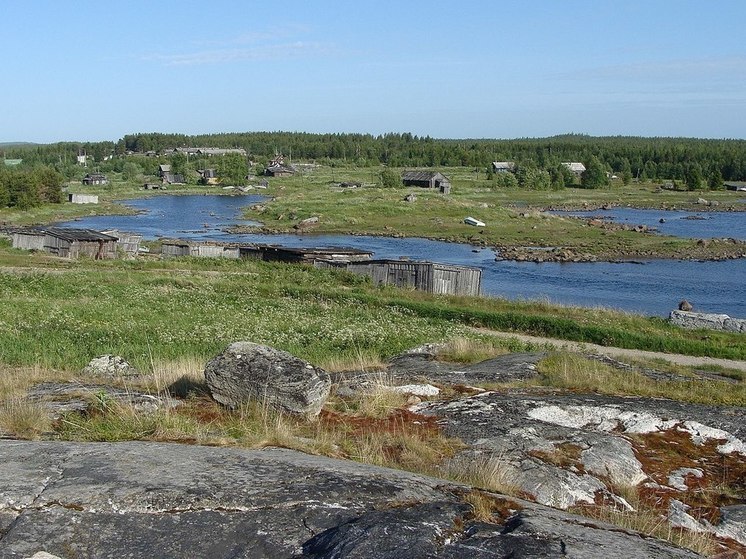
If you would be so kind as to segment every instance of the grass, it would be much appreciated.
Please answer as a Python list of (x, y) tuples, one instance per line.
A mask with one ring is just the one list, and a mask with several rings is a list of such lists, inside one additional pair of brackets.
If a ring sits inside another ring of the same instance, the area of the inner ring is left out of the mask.
[[(644, 207), (685, 207), (696, 202), (698, 193), (661, 191), (651, 184), (620, 186), (596, 190), (570, 188), (558, 191), (529, 191), (522, 189), (495, 189), (491, 182), (465, 168), (440, 169), (453, 181), (452, 195), (446, 196), (424, 189), (394, 189), (370, 188), (378, 183), (378, 169), (350, 167), (319, 167), (311, 173), (271, 180), (269, 192), (273, 198), (257, 210), (249, 210), (247, 218), (263, 221), (265, 230), (282, 232), (291, 230), (299, 220), (314, 216), (321, 218), (315, 232), (333, 234), (347, 233), (381, 235), (397, 234), (475, 243), (499, 247), (555, 247), (558, 239), (562, 239), (562, 246), (578, 253), (614, 258), (655, 254), (664, 257), (705, 257), (694, 240), (617, 230), (613, 231), (587, 226), (583, 220), (545, 214), (535, 210), (548, 207), (598, 207), (605, 204)], [(737, 197), (725, 191), (708, 193), (725, 207), (738, 208)], [(731, 247), (726, 243), (713, 241), (708, 248), (709, 254), (743, 252), (742, 248)], [(478, 231), (462, 222), (469, 214), (487, 223), (487, 227)], [(358, 181), (369, 187), (355, 189), (342, 189), (335, 187), (342, 181)], [(417, 202), (410, 203), (403, 200), (407, 192), (416, 192)]]
[(678, 381), (654, 380), (638, 372), (618, 370), (597, 361), (585, 358), (581, 355), (563, 352), (554, 354), (540, 361), (537, 368), (541, 375), (541, 383), (547, 386), (578, 391), (614, 395), (627, 395), (654, 398), (667, 398), (685, 402), (715, 405), (746, 406), (746, 382), (733, 383), (721, 381), (695, 379)]

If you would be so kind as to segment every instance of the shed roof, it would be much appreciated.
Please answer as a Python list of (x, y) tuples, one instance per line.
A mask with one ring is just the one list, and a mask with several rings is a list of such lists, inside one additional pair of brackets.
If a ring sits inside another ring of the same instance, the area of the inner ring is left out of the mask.
[(562, 165), (563, 165), (573, 172), (583, 172), (587, 169), (586, 168), (583, 163), (579, 162), (563, 162)]
[(440, 172), (434, 171), (411, 170), (409, 171), (405, 171), (402, 175), (402, 180), (428, 181), (435, 177), (440, 176), (446, 178)]
[(58, 227), (37, 227), (21, 232), (23, 233), (41, 235), (48, 235), (71, 242), (78, 241), (118, 241), (117, 237), (89, 229), (64, 228)]
[(513, 170), (515, 167), (515, 162), (509, 161), (496, 161), (492, 163), (494, 169), (497, 170)]

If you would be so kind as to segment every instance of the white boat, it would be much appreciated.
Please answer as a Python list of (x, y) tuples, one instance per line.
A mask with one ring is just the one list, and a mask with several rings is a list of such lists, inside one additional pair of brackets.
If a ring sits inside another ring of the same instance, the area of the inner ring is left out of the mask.
[(485, 223), (474, 218), (470, 216), (464, 219), (463, 222), (468, 225), (479, 227), (485, 227)]

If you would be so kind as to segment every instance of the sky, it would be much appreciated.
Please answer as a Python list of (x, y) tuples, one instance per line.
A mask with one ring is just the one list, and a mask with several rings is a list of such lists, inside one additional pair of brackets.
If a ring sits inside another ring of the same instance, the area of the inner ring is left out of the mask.
[(0, 142), (112, 141), (136, 132), (202, 133), (268, 131), (384, 133), (403, 132), (438, 138), (520, 138), (568, 134), (746, 138), (746, 0), (593, 0), (327, 1), (129, 0), (124, 2), (39, 0), (0, 0), (2, 71), (0, 82)]

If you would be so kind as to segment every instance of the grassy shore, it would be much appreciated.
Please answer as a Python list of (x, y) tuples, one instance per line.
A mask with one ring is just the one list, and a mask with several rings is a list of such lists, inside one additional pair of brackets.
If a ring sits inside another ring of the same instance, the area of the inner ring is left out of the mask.
[(15, 365), (37, 365), (59, 369), (80, 369), (91, 357), (105, 353), (118, 353), (146, 368), (153, 359), (209, 358), (231, 342), (243, 339), (276, 346), (323, 365), (335, 359), (338, 363), (385, 359), (409, 347), (456, 337), (476, 337), (474, 326), (631, 348), (746, 360), (746, 344), (739, 334), (689, 331), (673, 327), (666, 320), (605, 310), (558, 306), (543, 302), (518, 302), (492, 298), (435, 296), (416, 291), (373, 287), (366, 278), (342, 272), (317, 270), (307, 266), (245, 261), (199, 259), (115, 261), (66, 261), (40, 254), (31, 254), (6, 247), (0, 247), (0, 291), (4, 304), (0, 325), (0, 362)]
[[(506, 258), (545, 259), (548, 252), (521, 251), (525, 247), (556, 248), (563, 251), (559, 259), (687, 258), (698, 259), (742, 257), (746, 252), (746, 244), (714, 239), (703, 244), (693, 240), (625, 230), (621, 227), (589, 225), (587, 220), (552, 215), (539, 211), (548, 208), (593, 208), (609, 206), (704, 209), (695, 203), (701, 196), (718, 203), (718, 210), (744, 210), (741, 194), (727, 191), (693, 192), (663, 190), (650, 183), (624, 185), (617, 183), (606, 189), (588, 190), (575, 187), (549, 191), (497, 188), (485, 175), (466, 168), (445, 168), (440, 170), (452, 179), (452, 193), (447, 196), (421, 188), (380, 188), (380, 168), (358, 168), (351, 166), (320, 166), (291, 177), (269, 178), (269, 189), (250, 191), (268, 196), (267, 202), (247, 211), (247, 218), (264, 223), (261, 230), (269, 232), (291, 232), (300, 220), (315, 216), (320, 218), (312, 233), (412, 236), (469, 243), (506, 249)], [(17, 225), (67, 220), (79, 217), (132, 211), (114, 202), (121, 199), (167, 194), (205, 193), (224, 194), (222, 188), (192, 185), (178, 186), (155, 193), (141, 190), (142, 181), (125, 182), (115, 175), (108, 186), (85, 187), (71, 182), (69, 192), (85, 192), (98, 194), (102, 203), (96, 207), (69, 204), (51, 205), (25, 212), (0, 210), (0, 223)], [(478, 229), (462, 223), (468, 215), (487, 223), (487, 227)], [(360, 182), (361, 188), (339, 188), (341, 182)], [(415, 202), (405, 202), (404, 197), (411, 192), (417, 195)]]

